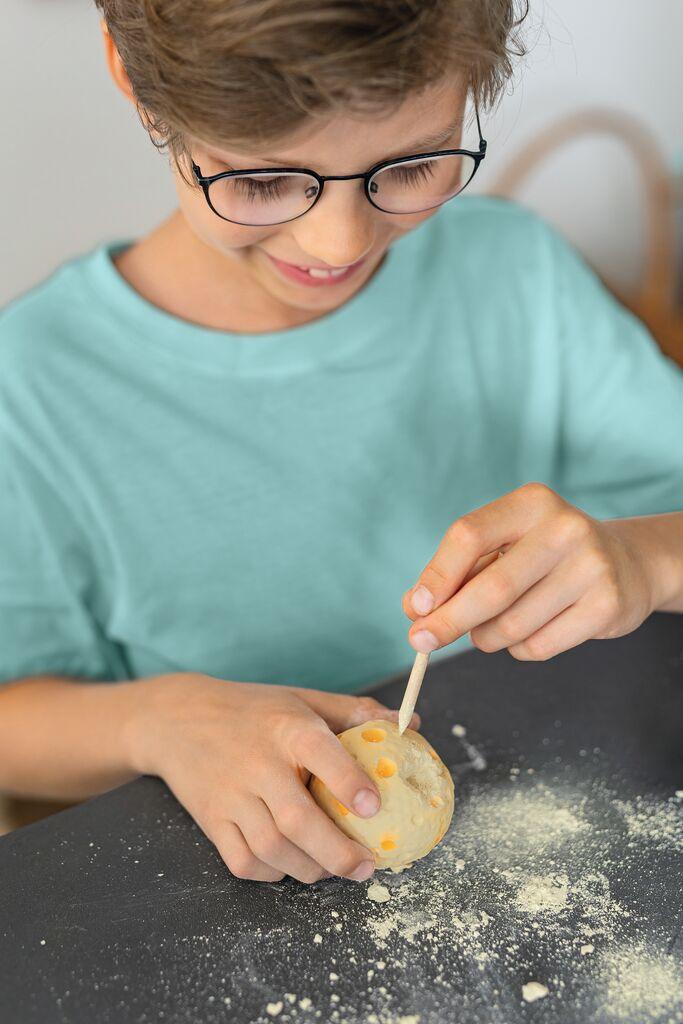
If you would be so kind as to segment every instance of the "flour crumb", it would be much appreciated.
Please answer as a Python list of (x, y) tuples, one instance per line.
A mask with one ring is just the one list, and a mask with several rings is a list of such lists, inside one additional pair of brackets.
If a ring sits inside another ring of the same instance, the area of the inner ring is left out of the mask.
[(601, 973), (599, 981), (603, 1000), (602, 1013), (608, 1020), (625, 1021), (637, 1020), (641, 1024), (662, 1024), (681, 1020), (677, 1015), (683, 1006), (683, 968), (668, 954), (649, 951), (644, 944), (625, 944), (606, 953), (600, 961)]
[(594, 952), (594, 945), (589, 943), (581, 946), (580, 951), (581, 955), (586, 955), (590, 954)]
[(639, 796), (631, 801), (616, 800), (614, 805), (620, 811), (629, 833), (634, 839), (645, 840), (657, 846), (683, 850), (683, 817), (680, 813), (680, 809), (671, 802), (663, 803)]
[(535, 981), (531, 981), (523, 985), (522, 990), (523, 999), (528, 1003), (532, 1003), (549, 995), (549, 989), (544, 985)]
[(275, 1017), (279, 1015), (282, 1011), (284, 1005), (282, 1001), (268, 1003), (266, 1007), (266, 1011), (271, 1017)]
[(466, 735), (466, 729), (463, 725), (459, 724), (453, 724), (451, 731), (454, 736), (461, 738)]
[(547, 913), (558, 913), (567, 905), (569, 879), (566, 874), (538, 876), (530, 878), (520, 889), (515, 898), (515, 905), (519, 910), (536, 915)]
[(284, 997), (289, 1003), (293, 1005), (296, 1001), (297, 998), (295, 993), (286, 993), (285, 992)]
[(390, 901), (391, 895), (388, 888), (376, 882), (374, 882), (368, 887), (366, 895), (368, 900), (377, 903), (385, 903)]
[(316, 944), (321, 944), (323, 940), (322, 936), (319, 932), (314, 935), (313, 942)]
[(307, 1010), (312, 1007), (312, 1003), (311, 998), (305, 997), (299, 1000), (298, 1005), (302, 1010)]

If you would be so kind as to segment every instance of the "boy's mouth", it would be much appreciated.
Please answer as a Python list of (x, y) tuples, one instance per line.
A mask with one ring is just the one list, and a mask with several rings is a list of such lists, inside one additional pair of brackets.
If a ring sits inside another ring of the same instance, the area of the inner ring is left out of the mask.
[(269, 259), (280, 274), (288, 280), (311, 287), (329, 286), (342, 283), (349, 279), (365, 261), (365, 257), (348, 267), (328, 270), (323, 268), (313, 267), (303, 267), (280, 260), (266, 253)]

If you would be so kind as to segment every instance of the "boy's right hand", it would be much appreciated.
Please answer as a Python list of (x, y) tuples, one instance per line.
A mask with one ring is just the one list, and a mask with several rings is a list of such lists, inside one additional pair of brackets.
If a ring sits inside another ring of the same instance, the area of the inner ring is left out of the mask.
[(213, 843), (234, 875), (248, 880), (277, 881), (288, 875), (308, 884), (333, 874), (361, 881), (370, 877), (375, 867), (371, 852), (342, 833), (313, 800), (306, 786), (312, 773), (320, 778), (340, 802), (362, 817), (371, 817), (381, 806), (377, 787), (333, 734), (375, 718), (397, 721), (397, 714), (373, 699), (255, 683), (224, 682), (207, 676), (183, 674), (144, 681), (150, 699), (143, 702), (145, 710), (130, 734), (136, 770), (161, 776)]

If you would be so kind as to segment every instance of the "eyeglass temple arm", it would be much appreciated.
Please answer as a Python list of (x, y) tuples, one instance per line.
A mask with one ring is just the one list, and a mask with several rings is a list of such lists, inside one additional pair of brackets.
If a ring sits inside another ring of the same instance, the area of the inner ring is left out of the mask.
[(479, 114), (478, 105), (475, 98), (474, 104), (475, 108), (475, 114), (479, 137), (480, 149), (484, 152), (486, 151), (487, 141), (483, 139), (481, 127)]

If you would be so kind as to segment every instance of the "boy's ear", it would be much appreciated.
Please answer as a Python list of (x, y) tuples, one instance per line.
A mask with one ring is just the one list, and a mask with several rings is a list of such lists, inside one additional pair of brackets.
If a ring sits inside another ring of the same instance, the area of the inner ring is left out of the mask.
[(137, 105), (137, 101), (128, 76), (115, 44), (106, 24), (103, 20), (101, 26), (105, 52), (105, 56), (110, 73), (114, 81), (119, 89), (128, 100)]

